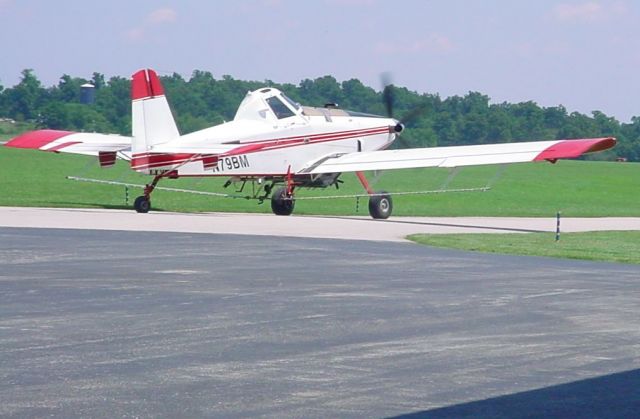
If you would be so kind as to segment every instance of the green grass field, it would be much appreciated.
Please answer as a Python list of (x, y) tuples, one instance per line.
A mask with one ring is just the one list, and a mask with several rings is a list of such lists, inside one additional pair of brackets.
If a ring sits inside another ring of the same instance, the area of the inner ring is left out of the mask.
[[(640, 216), (640, 164), (579, 161), (561, 161), (554, 165), (546, 163), (516, 164), (502, 168), (494, 166), (471, 167), (460, 170), (448, 186), (452, 188), (480, 188), (492, 183), (491, 191), (483, 192), (438, 193), (394, 196), (394, 216), (530, 216), (553, 217), (559, 210), (566, 217)], [(125, 187), (67, 180), (66, 175), (139, 184), (147, 183), (151, 178), (133, 172), (122, 162), (110, 169), (100, 169), (95, 158), (0, 147), (0, 206), (15, 206), (129, 208), (141, 189), (129, 189), (129, 205), (125, 205)], [(640, 233), (634, 232), (564, 233), (560, 242), (555, 243), (553, 234), (492, 234), (415, 236), (412, 240), (429, 245), (479, 251), (640, 263)], [(205, 211), (249, 212), (271, 213), (269, 201), (259, 205), (254, 200), (221, 198), (156, 190), (153, 197), (153, 210), (194, 212)], [(376, 182), (375, 189), (396, 192), (439, 190), (450, 175), (450, 171), (442, 169), (416, 169), (385, 172)], [(335, 199), (297, 200), (296, 214), (368, 215), (366, 198), (343, 198)], [(224, 178), (162, 180), (161, 186), (234, 194), (234, 187), (223, 188)], [(354, 175), (346, 174), (340, 190), (299, 190), (298, 198), (361, 194), (363, 189)], [(251, 185), (247, 185), (246, 190), (238, 195), (246, 195)]]
[(544, 256), (551, 257), (640, 264), (640, 232), (634, 231), (608, 231), (604, 232), (572, 233), (562, 233), (559, 241), (555, 242), (555, 233), (473, 234), (429, 235), (413, 235), (408, 238), (420, 244), (432, 246), (490, 253)]
[[(632, 163), (619, 163), (576, 161), (561, 161), (554, 165), (547, 163), (515, 164), (504, 167), (503, 172), (498, 166), (470, 167), (460, 170), (448, 187), (453, 188), (477, 188), (485, 186), (495, 178), (491, 190), (484, 192), (460, 192), (394, 196), (394, 216), (536, 216), (553, 217), (559, 210), (567, 217), (640, 216), (640, 165)], [(66, 175), (141, 184), (148, 182), (151, 178), (132, 172), (123, 161), (111, 169), (100, 169), (95, 158), (0, 147), (0, 206), (28, 206), (125, 208), (125, 188), (121, 186), (103, 185), (67, 180)], [(269, 202), (259, 205), (254, 201), (187, 194), (157, 190), (153, 196), (153, 209), (190, 212), (209, 211), (270, 212)], [(374, 188), (395, 192), (439, 190), (451, 172), (444, 169), (416, 169), (384, 172)], [(297, 200), (295, 214), (367, 215), (367, 199), (342, 198), (336, 199)], [(226, 189), (221, 188), (226, 178), (196, 178), (192, 179), (162, 180), (159, 186), (225, 193), (235, 193), (234, 185)], [(297, 196), (302, 197), (362, 194), (362, 188), (354, 174), (345, 174), (342, 178), (345, 182), (338, 191), (334, 187), (324, 190), (299, 190)], [(130, 189), (130, 203), (142, 190)], [(246, 195), (251, 185), (247, 185), (240, 195)]]

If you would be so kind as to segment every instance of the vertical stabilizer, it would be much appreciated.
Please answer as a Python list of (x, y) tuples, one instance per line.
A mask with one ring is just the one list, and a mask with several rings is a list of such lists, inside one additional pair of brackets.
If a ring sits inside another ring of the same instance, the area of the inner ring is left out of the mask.
[(132, 97), (132, 154), (149, 152), (154, 145), (165, 143), (176, 139), (180, 136), (162, 86), (156, 72), (150, 69), (146, 69), (136, 72), (132, 77), (131, 93)]

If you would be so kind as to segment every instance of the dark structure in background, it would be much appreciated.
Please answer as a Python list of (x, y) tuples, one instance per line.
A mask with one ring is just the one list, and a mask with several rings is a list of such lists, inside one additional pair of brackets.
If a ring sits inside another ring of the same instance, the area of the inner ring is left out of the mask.
[(81, 90), (80, 101), (83, 104), (90, 105), (94, 103), (95, 101), (95, 87), (94, 85), (90, 83), (86, 83), (81, 86)]

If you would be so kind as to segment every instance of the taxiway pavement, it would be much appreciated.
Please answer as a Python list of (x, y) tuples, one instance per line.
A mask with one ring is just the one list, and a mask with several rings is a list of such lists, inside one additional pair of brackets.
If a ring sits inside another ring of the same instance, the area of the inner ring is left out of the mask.
[[(417, 233), (443, 234), (450, 233), (492, 233), (544, 231), (554, 232), (556, 228), (556, 218), (456, 217), (393, 217), (387, 220), (374, 220), (369, 217), (293, 216), (283, 217), (270, 214), (196, 213), (151, 212), (147, 214), (139, 214), (131, 210), (39, 208), (0, 207), (0, 227), (20, 227), (148, 231), (257, 235), (266, 236), (328, 238), (337, 239), (387, 241), (404, 241), (407, 235)], [(640, 218), (561, 218), (561, 231), (566, 232), (609, 230), (640, 230)]]
[(631, 417), (640, 410), (640, 331), (638, 324), (638, 284), (640, 269), (636, 266), (528, 257), (488, 255), (430, 248), (406, 243), (235, 235), (26, 228), (0, 228), (0, 417), (382, 417), (408, 414), (423, 417)]
[[(221, 214), (136, 214), (131, 211), (0, 208), (0, 417), (379, 417), (405, 415), (420, 417), (631, 417), (640, 410), (640, 337), (638, 321), (640, 266), (526, 257), (479, 254), (425, 247), (403, 242), (403, 235), (418, 232), (481, 231), (554, 231), (556, 219), (406, 219), (383, 221), (356, 218)], [(638, 219), (566, 219), (564, 229), (638, 229)]]

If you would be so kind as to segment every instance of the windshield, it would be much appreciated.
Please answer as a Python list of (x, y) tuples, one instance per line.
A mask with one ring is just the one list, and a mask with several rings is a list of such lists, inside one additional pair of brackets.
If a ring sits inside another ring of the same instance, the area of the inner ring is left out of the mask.
[(301, 106), (300, 105), (299, 103), (295, 102), (284, 94), (283, 92), (281, 95), (283, 99), (289, 103), (295, 110), (299, 110)]
[(266, 100), (271, 109), (278, 119), (288, 118), (295, 115), (293, 111), (288, 107), (276, 96), (272, 96)]

